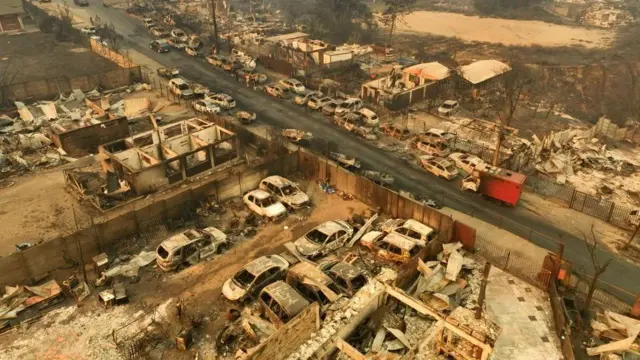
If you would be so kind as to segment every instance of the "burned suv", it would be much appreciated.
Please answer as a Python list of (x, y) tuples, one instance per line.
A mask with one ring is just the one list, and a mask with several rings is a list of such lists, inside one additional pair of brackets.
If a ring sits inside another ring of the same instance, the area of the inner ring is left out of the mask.
[(309, 205), (309, 198), (296, 184), (285, 178), (280, 176), (274, 175), (275, 176), (270, 176), (262, 180), (259, 185), (259, 188), (272, 194), (273, 196), (287, 207), (293, 209), (297, 209)]
[(187, 230), (179, 234), (175, 235), (164, 241), (159, 245), (156, 251), (156, 261), (159, 267), (165, 271), (171, 271), (176, 269), (183, 264), (189, 265), (193, 265), (197, 263), (201, 260), (214, 254), (223, 252), (228, 248), (229, 244), (226, 235), (221, 231), (213, 227), (209, 227), (202, 230), (192, 229)]

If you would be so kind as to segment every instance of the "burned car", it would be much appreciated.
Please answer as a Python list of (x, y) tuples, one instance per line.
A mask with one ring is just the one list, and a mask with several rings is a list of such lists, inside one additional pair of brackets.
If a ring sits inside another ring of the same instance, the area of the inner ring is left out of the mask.
[(389, 136), (402, 141), (407, 139), (411, 134), (409, 130), (401, 125), (397, 124), (391, 124), (387, 123), (380, 126), (380, 131)]
[(359, 161), (353, 157), (340, 153), (333, 152), (329, 152), (329, 157), (343, 167), (349, 169), (358, 169), (362, 166), (361, 165)]
[(419, 158), (420, 163), (425, 170), (439, 177), (441, 177), (447, 180), (451, 180), (458, 175), (458, 171), (455, 165), (450, 161), (443, 158), (438, 157), (429, 155), (424, 155)]
[(176, 68), (158, 68), (157, 70), (157, 74), (162, 77), (171, 79), (177, 77), (179, 74), (179, 70)]
[(412, 258), (419, 255), (426, 245), (424, 242), (411, 240), (405, 237), (395, 233), (387, 233), (379, 231), (371, 231), (363, 236), (360, 241), (361, 245), (369, 249), (380, 259), (394, 263), (403, 264), (410, 262)]
[(227, 237), (223, 232), (213, 227), (209, 227), (201, 230), (191, 229), (175, 235), (164, 241), (159, 245), (156, 251), (156, 261), (159, 267), (165, 271), (171, 271), (176, 269), (182, 265), (193, 265), (197, 263), (201, 260), (214, 254), (218, 254), (223, 252), (228, 248), (229, 244)]
[(334, 283), (332, 279), (313, 264), (308, 262), (300, 262), (289, 269), (286, 276), (286, 282), (311, 302), (318, 302), (321, 308), (324, 308), (341, 297), (341, 291)]
[(258, 189), (249, 192), (244, 196), (243, 200), (249, 209), (257, 214), (270, 220), (280, 220), (286, 218), (288, 214), (286, 208), (270, 194), (263, 190)]
[(262, 311), (265, 315), (277, 329), (281, 327), (292, 319), (310, 305), (308, 301), (294, 289), (284, 281), (278, 281), (265, 287), (260, 293), (258, 297), (258, 302)]
[(295, 241), (294, 245), (297, 251), (303, 256), (309, 258), (313, 258), (325, 255), (343, 246), (353, 235), (353, 228), (347, 222), (340, 220), (333, 220), (322, 223)]
[(286, 139), (296, 144), (303, 144), (309, 142), (313, 138), (313, 134), (297, 129), (284, 129), (281, 133)]
[(349, 297), (353, 296), (357, 291), (366, 285), (368, 281), (360, 269), (353, 265), (343, 261), (337, 260), (328, 260), (319, 264), (318, 268), (331, 278), (341, 293)]
[(242, 301), (256, 295), (266, 286), (283, 278), (285, 271), (289, 268), (289, 264), (283, 257), (276, 255), (268, 255), (255, 259), (246, 265), (231, 278), (226, 281), (222, 288), (222, 293), (228, 300), (235, 301)]
[(362, 172), (362, 176), (370, 180), (379, 185), (386, 186), (392, 186), (395, 180), (393, 176), (387, 173), (376, 171), (367, 170)]
[(304, 193), (298, 186), (298, 185), (283, 177), (275, 175), (274, 176), (270, 176), (262, 180), (259, 185), (260, 189), (269, 192), (287, 207), (293, 209), (298, 209), (309, 205), (310, 200), (307, 194)]
[(249, 112), (240, 110), (236, 113), (236, 117), (241, 123), (246, 125), (251, 123), (255, 121), (256, 119), (256, 113)]
[(385, 232), (398, 234), (413, 240), (421, 241), (427, 243), (436, 238), (437, 232), (430, 227), (415, 220), (411, 219), (406, 220), (400, 219), (389, 219), (381, 225), (380, 229)]

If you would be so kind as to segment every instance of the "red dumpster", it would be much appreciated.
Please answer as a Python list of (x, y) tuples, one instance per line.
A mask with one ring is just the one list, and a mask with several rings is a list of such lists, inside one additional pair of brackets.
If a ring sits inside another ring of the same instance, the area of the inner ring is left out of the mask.
[(481, 178), (479, 192), (487, 196), (503, 202), (510, 205), (515, 206), (519, 201), (525, 180), (526, 176), (522, 174), (500, 168), (490, 167), (490, 168), (478, 171)]

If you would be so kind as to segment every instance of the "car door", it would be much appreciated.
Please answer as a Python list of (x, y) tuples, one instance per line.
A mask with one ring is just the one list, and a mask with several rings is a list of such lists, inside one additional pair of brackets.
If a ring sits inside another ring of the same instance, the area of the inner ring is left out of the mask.
[(185, 262), (189, 264), (189, 265), (193, 265), (199, 262), (200, 260), (200, 253), (199, 249), (196, 244), (198, 242), (192, 242), (184, 247), (183, 249)]
[(261, 210), (257, 204), (256, 203), (256, 199), (253, 195), (249, 195), (247, 199), (247, 205), (250, 209), (251, 210), (261, 215)]
[(199, 250), (200, 255), (200, 259), (203, 259), (214, 254), (216, 249), (215, 250), (215, 246), (213, 243), (212, 239), (208, 238), (199, 239), (196, 243)]

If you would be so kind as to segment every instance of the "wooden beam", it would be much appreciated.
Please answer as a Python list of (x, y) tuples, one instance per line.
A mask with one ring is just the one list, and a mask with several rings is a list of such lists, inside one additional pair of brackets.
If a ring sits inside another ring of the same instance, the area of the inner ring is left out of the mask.
[(447, 322), (445, 322), (445, 328), (449, 330), (476, 346), (482, 349), (483, 351), (482, 355), (481, 360), (486, 360), (490, 354), (492, 350), (491, 346), (482, 342), (468, 334), (454, 325)]
[(432, 317), (437, 320), (442, 320), (442, 317), (434, 311), (430, 309), (420, 302), (407, 295), (400, 289), (393, 287), (389, 285), (386, 285), (386, 293), (390, 295), (414, 309), (420, 313), (424, 315), (428, 315)]
[(365, 356), (356, 349), (339, 337), (336, 341), (336, 347), (346, 355), (350, 358), (354, 360), (367, 360)]

